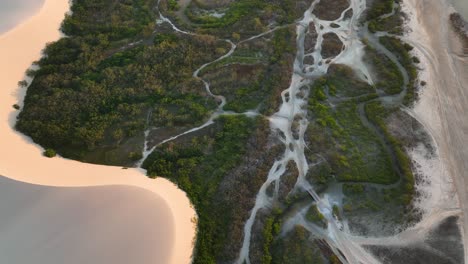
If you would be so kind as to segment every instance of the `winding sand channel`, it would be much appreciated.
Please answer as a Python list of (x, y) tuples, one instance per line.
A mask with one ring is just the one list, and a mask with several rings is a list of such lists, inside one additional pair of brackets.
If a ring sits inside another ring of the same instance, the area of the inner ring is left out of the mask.
[[(157, 263), (190, 263), (193, 247), (192, 242), (196, 233), (192, 219), (196, 216), (186, 195), (173, 184), (163, 179), (152, 180), (146, 177), (143, 170), (86, 164), (61, 158), (48, 159), (42, 156), (40, 147), (32, 143), (30, 139), (18, 133), (13, 129), (18, 112), (13, 109), (12, 105), (18, 103), (21, 107), (26, 89), (18, 88), (17, 82), (23, 78), (25, 71), (33, 61), (38, 59), (45, 44), (58, 39), (60, 35), (58, 28), (69, 7), (68, 0), (46, 0), (41, 10), (29, 20), (0, 36), (0, 116), (0, 174), (17, 181), (45, 186), (66, 187), (77, 187), (119, 185), (124, 186), (115, 186), (84, 188), (80, 191), (66, 188), (59, 188), (61, 193), (72, 192), (78, 200), (85, 199), (88, 208), (96, 208), (105, 200), (110, 205), (115, 204), (114, 209), (109, 209), (109, 220), (116, 216), (119, 208), (123, 210), (121, 216), (125, 215), (125, 210), (131, 210), (133, 221), (126, 222), (128, 230), (119, 225), (112, 232), (122, 232), (115, 236), (108, 234), (107, 239), (98, 241), (103, 245), (108, 242), (117, 245), (119, 239), (131, 234), (133, 228), (138, 225), (137, 231), (146, 228), (149, 234), (163, 230), (157, 239), (158, 243), (153, 243), (149, 240), (142, 241), (141, 247), (149, 247), (144, 243), (149, 243)], [(61, 220), (67, 221), (65, 216), (57, 209), (59, 213), (51, 223), (57, 223), (57, 231), (69, 232), (59, 228), (67, 226)], [(24, 217), (35, 223), (36, 214), (18, 215), (18, 220), (26, 221)], [(41, 241), (43, 247), (49, 247), (50, 251), (64, 250), (63, 245), (59, 248), (55, 248), (46, 241)], [(146, 200), (148, 205), (158, 202), (159, 207), (145, 208), (136, 204)], [(159, 223), (144, 220), (159, 216)], [(112, 202), (106, 196), (120, 196)], [(97, 242), (98, 237), (90, 239), (87, 243)], [(103, 230), (110, 230), (109, 227), (104, 228), (105, 222), (103, 219), (102, 226)], [(36, 208), (38, 213), (46, 213), (40, 208)], [(87, 217), (77, 218), (87, 222)], [(166, 252), (162, 255), (157, 257), (158, 252)], [(126, 263), (141, 263), (136, 260)], [(73, 263), (67, 260), (59, 263)], [(45, 259), (45, 263), (54, 263)], [(98, 216), (105, 218), (105, 213)], [(98, 194), (102, 189), (102, 197)], [(85, 205), (81, 210), (87, 210)], [(88, 192), (95, 194), (88, 196)]]

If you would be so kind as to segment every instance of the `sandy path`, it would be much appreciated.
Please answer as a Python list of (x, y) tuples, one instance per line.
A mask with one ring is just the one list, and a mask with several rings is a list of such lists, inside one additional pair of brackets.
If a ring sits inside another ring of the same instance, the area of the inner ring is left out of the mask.
[(17, 87), (17, 82), (23, 78), (25, 70), (30, 66), (31, 62), (38, 59), (45, 43), (56, 40), (60, 37), (58, 26), (63, 19), (65, 13), (69, 8), (68, 0), (47, 0), (38, 14), (0, 37), (0, 101), (0, 174), (16, 180), (35, 184), (53, 186), (91, 186), (114, 185), (127, 185), (139, 187), (150, 191), (161, 197), (168, 205), (174, 219), (175, 233), (170, 264), (190, 263), (193, 246), (192, 241), (195, 235), (194, 225), (191, 221), (195, 214), (186, 195), (173, 184), (163, 179), (152, 180), (144, 176), (144, 171), (135, 169), (122, 170), (122, 168), (87, 164), (61, 158), (46, 159), (41, 155), (42, 149), (36, 145), (31, 143), (30, 139), (14, 131), (13, 127), (18, 111), (14, 111), (12, 105), (16, 103), (22, 105), (25, 89)]
[[(455, 185), (461, 209), (463, 213), (462, 220), (462, 226), (465, 243), (465, 263), (468, 263), (468, 245), (467, 241), (468, 235), (468, 151), (468, 58), (461, 56), (461, 46), (448, 24), (448, 16), (451, 11), (447, 1), (435, 0), (406, 0), (405, 4), (412, 14), (412, 32), (409, 40), (417, 49), (423, 57), (424, 67), (422, 79), (427, 81), (428, 85), (424, 87), (420, 102), (416, 106), (414, 111), (419, 120), (429, 129), (437, 144), (444, 168)], [(446, 207), (456, 207), (456, 204), (447, 204)]]

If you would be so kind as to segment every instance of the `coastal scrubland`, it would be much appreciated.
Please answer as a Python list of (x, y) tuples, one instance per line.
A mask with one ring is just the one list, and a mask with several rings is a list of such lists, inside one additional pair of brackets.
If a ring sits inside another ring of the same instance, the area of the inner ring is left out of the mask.
[[(33, 80), (28, 89), (24, 107), (19, 116), (17, 128), (41, 145), (63, 156), (87, 162), (134, 167), (143, 156), (145, 142), (153, 142), (153, 150), (141, 164), (150, 177), (166, 177), (185, 191), (195, 207), (198, 217), (193, 263), (232, 263), (237, 259), (244, 235), (244, 226), (255, 203), (255, 197), (265, 181), (273, 163), (280, 158), (285, 148), (277, 131), (271, 130), (268, 117), (277, 111), (281, 103), (281, 93), (290, 83), (297, 49), (295, 24), (312, 1), (289, 0), (285, 1), (246, 0), (230, 1), (156, 1), (74, 0), (71, 14), (63, 22), (62, 31), (68, 36), (45, 47), (44, 57), (37, 62), (38, 69), (28, 71)], [(412, 105), (417, 98), (417, 59), (411, 55), (412, 47), (398, 38), (403, 32), (403, 15), (396, 0), (374, 0), (362, 18), (362, 28), (369, 31), (368, 38), (360, 39), (365, 45), (364, 61), (371, 69), (372, 82), (362, 79), (351, 67), (341, 64), (332, 64), (326, 74), (314, 80), (310, 86), (304, 87), (303, 96), (307, 98), (306, 160), (312, 165), (305, 178), (320, 195), (331, 190), (341, 194), (342, 202), (333, 206), (333, 217), (348, 220), (351, 232), (358, 234), (388, 234), (417, 220), (419, 214), (412, 205), (417, 194), (414, 188), (416, 180), (407, 150), (410, 145), (400, 134), (389, 128), (390, 121), (405, 114), (400, 108)], [(289, 216), (307, 206), (305, 221), (321, 229), (327, 229), (326, 220), (307, 192), (293, 188), (299, 173), (295, 164), (291, 161), (280, 181), (267, 188), (269, 193), (278, 193), (271, 208), (262, 210), (254, 221), (250, 254), (252, 263), (340, 263), (339, 258), (318, 235), (311, 235), (303, 226), (296, 226), (284, 235), (281, 231)], [(330, 1), (322, 0), (313, 13), (322, 19), (336, 20), (349, 5), (347, 1)], [(340, 53), (343, 44), (335, 34), (324, 35), (323, 58), (333, 57)], [(212, 118), (214, 123), (166, 142), (162, 141), (203, 124)], [(314, 40), (312, 32), (306, 40), (306, 48), (313, 48)], [(214, 95), (223, 95), (226, 101), (219, 116), (221, 100)], [(372, 33), (386, 31), (392, 35), (377, 37)], [(369, 218), (375, 220), (376, 225), (367, 225)], [(203, 65), (211, 62), (197, 74), (193, 74)], [(164, 22), (163, 17), (172, 21), (173, 25)], [(384, 49), (394, 55), (388, 57)], [(151, 131), (149, 139), (144, 131)], [(249, 111), (256, 114), (243, 115)]]

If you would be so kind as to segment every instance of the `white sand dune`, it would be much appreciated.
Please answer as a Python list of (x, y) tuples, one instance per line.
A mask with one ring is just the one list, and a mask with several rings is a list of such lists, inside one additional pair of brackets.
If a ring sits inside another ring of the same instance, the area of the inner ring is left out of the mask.
[(1, 34), (15, 27), (15, 25), (34, 14), (40, 9), (44, 2), (44, 0), (0, 0), (0, 34)]
[[(166, 180), (162, 179), (151, 180), (145, 176), (143, 170), (133, 169), (123, 170), (122, 168), (87, 164), (61, 158), (48, 159), (42, 156), (42, 148), (32, 143), (30, 139), (16, 132), (13, 128), (18, 112), (13, 110), (12, 105), (16, 103), (22, 105), (25, 89), (17, 87), (17, 82), (23, 78), (25, 70), (30, 66), (32, 62), (40, 57), (41, 51), (47, 42), (57, 40), (60, 36), (58, 29), (60, 24), (69, 8), (68, 0), (47, 0), (37, 14), (0, 37), (0, 174), (15, 180), (34, 184), (50, 186), (72, 186), (76, 187), (114, 185), (123, 185), (139, 187), (147, 190), (162, 198), (168, 206), (174, 220), (173, 224), (175, 229), (174, 236), (166, 239), (169, 244), (172, 239), (170, 264), (189, 263), (193, 249), (192, 242), (196, 233), (191, 219), (196, 216), (186, 195), (173, 184)], [(145, 211), (135, 217), (145, 217)], [(154, 245), (155, 249), (160, 245)]]
[(136, 187), (122, 186), (76, 187), (50, 187), (23, 183), (0, 177), (0, 263), (28, 264), (32, 263), (57, 264), (76, 264), (89, 263), (104, 264), (108, 263), (117, 264), (143, 264), (166, 263), (170, 261), (174, 232), (172, 214), (165, 201), (152, 193)]

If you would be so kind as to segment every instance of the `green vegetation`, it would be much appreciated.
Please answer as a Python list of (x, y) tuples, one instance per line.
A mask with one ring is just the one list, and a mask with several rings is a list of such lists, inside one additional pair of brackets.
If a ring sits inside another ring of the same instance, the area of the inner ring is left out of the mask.
[(169, 10), (174, 11), (179, 9), (180, 8), (178, 3), (177, 1), (179, 0), (168, 0), (167, 3), (168, 1), (168, 6)]
[[(193, 12), (194, 20), (189, 29), (198, 35), (186, 35), (173, 32), (167, 23), (156, 24), (155, 1), (80, 0), (73, 3), (72, 11), (63, 22), (62, 30), (68, 37), (47, 45), (42, 59), (37, 62), (38, 70), (28, 71), (28, 76), (35, 77), (26, 95), (24, 111), (20, 113), (17, 129), (31, 136), (35, 142), (66, 157), (93, 163), (120, 165), (126, 168), (142, 158), (143, 131), (150, 127), (158, 127), (150, 135), (152, 142), (203, 123), (217, 107), (217, 102), (206, 91), (202, 82), (191, 75), (198, 67), (227, 53), (231, 46), (221, 39), (227, 37), (236, 41), (267, 30), (266, 26), (274, 20), (276, 24), (290, 23), (298, 17), (295, 1), (237, 1), (229, 4), (222, 18), (203, 18), (203, 12)], [(212, 126), (158, 147), (143, 163), (150, 177), (162, 176), (170, 179), (186, 192), (196, 209), (199, 217), (194, 263), (232, 262), (237, 256), (238, 245), (242, 240), (243, 226), (256, 194), (281, 148), (270, 142), (268, 121), (240, 116), (221, 116)], [(204, 70), (200, 75), (212, 84), (211, 90), (227, 96), (226, 110), (244, 111), (259, 107), (262, 112), (276, 112), (282, 90), (289, 85), (291, 68), (295, 53), (295, 26), (279, 29), (265, 37), (240, 44), (236, 54)], [(274, 223), (265, 225), (265, 250), (268, 254), (280, 227), (279, 219), (275, 218)], [(181, 12), (178, 0), (161, 1), (162, 12), (169, 17)], [(226, 68), (225, 73), (240, 72), (237, 76), (216, 75), (221, 68)], [(192, 5), (185, 13), (189, 14), (197, 8)], [(266, 253), (264, 263), (272, 261)], [(248, 72), (248, 78), (239, 77)]]
[(304, 227), (300, 226), (296, 226), (292, 231), (287, 234), (287, 236), (278, 238), (274, 243), (273, 248), (272, 246), (273, 258), (272, 263), (277, 264), (281, 264), (285, 263), (292, 264), (298, 264), (311, 263), (318, 264), (327, 263), (322, 256), (322, 254), (316, 240), (315, 241), (309, 238), (309, 233)]
[(378, 89), (382, 89), (386, 94), (392, 95), (400, 93), (403, 89), (404, 82), (402, 74), (399, 69), (397, 65), (384, 55), (378, 52), (367, 44), (365, 50), (366, 51), (365, 60), (369, 63), (374, 66), (374, 70), (378, 81), (375, 85)]
[[(366, 21), (368, 21), (368, 28), (370, 32), (374, 33), (378, 31), (384, 31), (393, 34), (401, 35), (403, 32), (403, 13), (401, 12), (401, 8), (396, 4), (400, 1), (396, 0), (374, 0), (367, 11)], [(394, 14), (383, 18), (381, 16), (391, 13), (394, 6), (395, 6)]]
[(87, 38), (96, 42), (104, 42), (120, 40), (135, 37), (154, 29), (154, 25), (155, 15), (152, 11), (154, 5), (154, 1), (146, 0), (126, 1), (106, 0), (85, 0), (81, 1), (73, 1), (71, 8), (71, 15), (66, 15), (65, 19), (62, 25), (62, 31), (68, 36), (73, 36)]
[(366, 12), (366, 21), (371, 21), (383, 15), (388, 14), (392, 12), (393, 6), (395, 1), (393, 0), (374, 0)]
[[(266, 43), (263, 39), (253, 41), (250, 43), (241, 44), (231, 57), (227, 58), (207, 67), (203, 72), (201, 76), (211, 84), (211, 90), (216, 94), (224, 94), (227, 100), (227, 103), (224, 109), (238, 112), (242, 112), (258, 108), (262, 111), (276, 111), (278, 98), (272, 95), (277, 95), (290, 83), (290, 76), (280, 73), (289, 71), (293, 61), (294, 45), (294, 38), (295, 36), (293, 27), (289, 27), (278, 30), (271, 34), (272, 40)], [(252, 49), (256, 46), (256, 50)]]
[(190, 6), (185, 11), (185, 15), (195, 24), (199, 27), (206, 29), (220, 29), (232, 31), (236, 28), (245, 26), (249, 26), (256, 31), (264, 30), (270, 19), (274, 18), (280, 24), (292, 23), (297, 17), (293, 0), (281, 1), (251, 0), (240, 0), (231, 2), (224, 13), (223, 17), (215, 17), (204, 11), (204, 7), (200, 5), (197, 1), (192, 2)]
[(279, 234), (281, 226), (281, 222), (278, 219), (279, 214), (278, 214), (272, 216), (267, 218), (266, 223), (265, 221), (263, 232), (263, 236), (264, 242), (263, 247), (262, 264), (268, 264), (272, 263), (272, 256), (270, 250), (270, 248), (273, 242), (274, 238), (275, 237)]
[(385, 116), (388, 115), (388, 111), (382, 105), (377, 102), (373, 102), (366, 105), (365, 110), (367, 118), (379, 127), (380, 131), (384, 134), (386, 139), (393, 149), (399, 168), (400, 172), (402, 175), (402, 187), (403, 189), (401, 194), (399, 197), (403, 204), (408, 205), (411, 203), (414, 193), (414, 186), (415, 182), (414, 177), (411, 166), (411, 162), (409, 158), (405, 152), (404, 147), (401, 142), (390, 133), (387, 128), (384, 121)]
[[(343, 192), (345, 196), (342, 216), (337, 205), (333, 209), (335, 217), (346, 217), (350, 223), (351, 228), (358, 228), (357, 232), (368, 232), (367, 228), (359, 229), (365, 219), (377, 213), (376, 221), (382, 221), (390, 225), (412, 221), (418, 217), (410, 208), (415, 195), (414, 186), (415, 182), (410, 159), (404, 149), (403, 141), (389, 132), (386, 118), (398, 108), (385, 108), (376, 100), (379, 96), (374, 92), (374, 88), (359, 80), (348, 67), (340, 65), (332, 65), (327, 75), (315, 81), (310, 90), (309, 109), (310, 123), (307, 132), (308, 147), (314, 151), (307, 152), (309, 160), (321, 162), (310, 169), (307, 179), (313, 183), (317, 191), (321, 192), (336, 181), (343, 182)], [(403, 91), (404, 80), (399, 68), (389, 59), (367, 45), (365, 61), (374, 66), (375, 88), (391, 95), (398, 94)], [(415, 69), (416, 60), (408, 54), (410, 47), (396, 40), (380, 40), (390, 42), (384, 45), (395, 54), (405, 69)], [(320, 220), (319, 214), (314, 214), (313, 207), (309, 212), (309, 218), (316, 221)], [(414, 100), (414, 96), (405, 96), (405, 103)], [(410, 72), (410, 82), (414, 82), (415, 74)]]
[(177, 184), (181, 189), (185, 191), (197, 210), (198, 218), (198, 229), (194, 263), (214, 263), (227, 242), (226, 235), (232, 222), (232, 217), (234, 213), (228, 204), (223, 204), (217, 196), (219, 185), (229, 171), (239, 165), (247, 149), (246, 141), (252, 133), (255, 124), (255, 120), (240, 116), (222, 116), (217, 120), (216, 131), (213, 138), (207, 137), (195, 137), (185, 144), (178, 144), (168, 143), (160, 147), (150, 155), (143, 165), (151, 177), (164, 176)]
[(312, 205), (307, 212), (306, 217), (307, 220), (314, 223), (323, 228), (327, 228), (327, 221), (323, 215), (318, 209), (316, 205)]
[(330, 95), (340, 97), (352, 97), (375, 92), (374, 88), (369, 85), (357, 77), (355, 72), (349, 67), (344, 65), (338, 64), (334, 64), (330, 66), (330, 67), (326, 76), (317, 80), (314, 84), (315, 90), (319, 89), (320, 90), (325, 91), (325, 88), (328, 87)]
[[(228, 38), (239, 44), (233, 55), (204, 68), (199, 75), (209, 83), (212, 92), (227, 97), (225, 109), (240, 112), (255, 109), (267, 116), (278, 110), (282, 91), (289, 86), (296, 46), (295, 26), (285, 26), (259, 38), (244, 42), (240, 41), (266, 30), (269, 25), (286, 25), (301, 17), (304, 9), (300, 6), (311, 2), (268, 0), (219, 1), (211, 4), (222, 6), (215, 10), (195, 0), (183, 11), (177, 0), (161, 1), (161, 11), (169, 17), (179, 17), (174, 22), (197, 35), (184, 35), (172, 31), (167, 23), (156, 25), (155, 1), (147, 0), (75, 0), (71, 15), (67, 15), (61, 29), (69, 36), (47, 46), (36, 70), (28, 70), (27, 75), (34, 78), (27, 93), (24, 110), (20, 113), (17, 128), (46, 148), (45, 156), (53, 158), (56, 154), (89, 162), (130, 166), (142, 158), (143, 130), (156, 126), (151, 139), (152, 143), (203, 123), (217, 107), (217, 102), (205, 90), (203, 83), (192, 75), (197, 68), (227, 53), (231, 46), (221, 39)], [(333, 215), (339, 219), (362, 213), (392, 211), (397, 218), (411, 202), (415, 194), (411, 163), (401, 142), (387, 129), (386, 118), (396, 109), (387, 109), (377, 101), (381, 92), (392, 95), (402, 92), (403, 77), (396, 64), (369, 46), (366, 50), (366, 60), (375, 67), (378, 82), (373, 86), (368, 84), (349, 67), (342, 65), (331, 65), (327, 74), (309, 86), (301, 87), (297, 97), (310, 95), (307, 107), (310, 124), (306, 132), (306, 158), (313, 164), (306, 176), (319, 193), (334, 184), (342, 184), (345, 197), (343, 208), (333, 205)], [(239, 115), (226, 115), (218, 118), (213, 125), (157, 147), (142, 164), (150, 177), (166, 177), (187, 193), (198, 214), (198, 229), (193, 264), (232, 263), (236, 258), (243, 236), (243, 228), (257, 194), (273, 163), (284, 152), (283, 145), (271, 133), (268, 120), (262, 117), (254, 119)], [(280, 263), (340, 263), (323, 243), (313, 238), (303, 227), (297, 227), (283, 236), (279, 236), (282, 222), (298, 207), (310, 202), (309, 194), (297, 192), (290, 194), (299, 173), (291, 161), (280, 181), (274, 209), (262, 211), (253, 233), (256, 261), (263, 264)], [(394, 29), (393, 33), (401, 32), (401, 12), (384, 19), (379, 16), (392, 12), (393, 0), (374, 0), (367, 14), (370, 31)], [(382, 37), (379, 41), (395, 54), (409, 73), (411, 81), (405, 103), (413, 102), (417, 59), (408, 54), (411, 47), (394, 38)], [(313, 204), (306, 214), (307, 220), (325, 228), (328, 221)], [(330, 35), (323, 54), (341, 50), (341, 44)], [(349, 3), (345, 1), (327, 3), (334, 7), (326, 16), (335, 16)], [(212, 11), (222, 11), (225, 16), (215, 17)], [(320, 8), (329, 9), (326, 3)]]
[(342, 219), (339, 209), (338, 205), (334, 204), (332, 208), (334, 217), (341, 221)]
[(348, 196), (351, 195), (355, 194), (359, 194), (363, 193), (365, 189), (363, 185), (361, 184), (351, 184), (347, 183), (343, 185), (343, 193)]
[(247, 0), (243, 0), (239, 1), (236, 1), (231, 4), (227, 10), (224, 16), (218, 18), (213, 16), (207, 15), (198, 16), (198, 15), (193, 13), (191, 8), (186, 10), (186, 15), (195, 23), (200, 25), (205, 28), (224, 28), (228, 27), (237, 22), (243, 17), (248, 16), (252, 16), (257, 12), (265, 7), (265, 2), (261, 0), (253, 0), (255, 1)]
[(55, 150), (51, 149), (46, 149), (43, 153), (43, 155), (49, 158), (55, 157), (56, 155), (56, 154)]
[[(177, 126), (182, 127), (202, 124), (216, 107), (214, 100), (206, 94), (203, 84), (192, 77), (193, 71), (201, 65), (219, 56), (216, 52), (217, 48), (226, 48), (226, 42), (217, 41), (213, 36), (189, 36), (165, 33), (158, 31), (149, 35), (144, 32), (146, 27), (154, 28), (152, 12), (152, 1), (136, 1), (132, 4), (117, 3), (113, 0), (97, 1), (79, 1), (72, 7), (73, 14), (65, 19), (62, 30), (69, 36), (48, 45), (44, 52), (45, 56), (38, 63), (40, 69), (34, 72), (35, 77), (27, 93), (24, 110), (20, 113), (17, 125), (17, 129), (31, 136), (34, 141), (45, 147), (55, 149), (63, 156), (90, 162), (119, 165), (129, 165), (137, 158), (131, 157), (130, 152), (141, 152), (143, 130), (147, 125), (168, 127)], [(148, 125), (146, 119), (148, 111), (154, 112)], [(140, 37), (139, 44), (129, 45)]]
[[(327, 76), (316, 81), (311, 89), (312, 96), (309, 100), (310, 115), (314, 118), (314, 123), (309, 125), (308, 136), (312, 149), (321, 152), (330, 167), (330, 173), (336, 175), (338, 180), (356, 182), (370, 182), (388, 184), (397, 181), (398, 177), (392, 169), (389, 155), (375, 133), (364, 124), (358, 111), (358, 104), (362, 101), (371, 99), (376, 96), (372, 94), (361, 97), (360, 95), (374, 89), (349, 73), (350, 69), (345, 66), (340, 66), (335, 70), (331, 71)], [(332, 108), (327, 103), (326, 90), (331, 94), (340, 94), (348, 96), (354, 96)], [(322, 174), (320, 181), (324, 182), (327, 177)], [(343, 79), (347, 77), (351, 78), (345, 83)]]
[(414, 57), (409, 52), (414, 48), (408, 44), (401, 41), (400, 39), (392, 37), (380, 37), (379, 40), (387, 49), (397, 56), (399, 61), (408, 73), (409, 77), (409, 81), (406, 94), (403, 103), (408, 106), (412, 104), (417, 99), (416, 82), (418, 73), (417, 68), (415, 65)]

